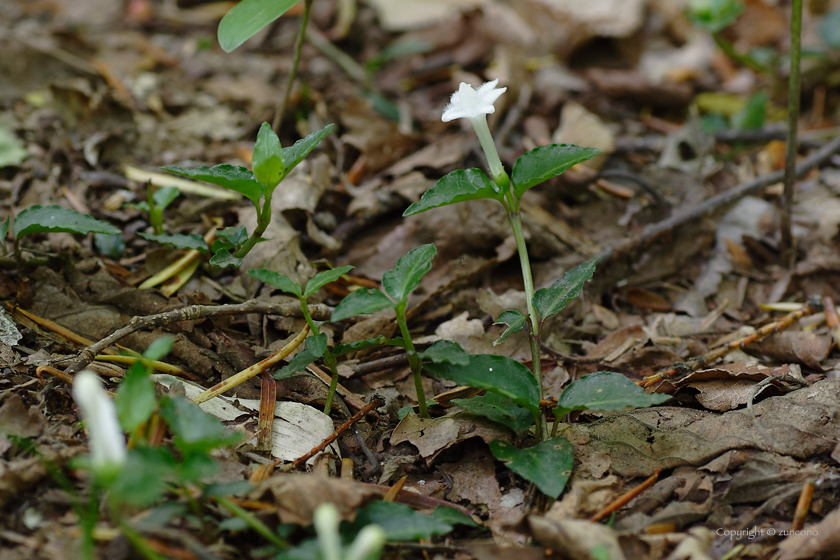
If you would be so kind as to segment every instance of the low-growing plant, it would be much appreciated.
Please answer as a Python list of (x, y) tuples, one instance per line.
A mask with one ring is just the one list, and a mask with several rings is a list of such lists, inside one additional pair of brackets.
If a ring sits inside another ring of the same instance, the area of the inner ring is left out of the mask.
[(190, 168), (170, 166), (162, 168), (176, 174), (200, 180), (238, 192), (253, 203), (257, 214), (257, 225), (249, 237), (243, 227), (226, 229), (219, 233), (220, 240), (213, 245), (214, 253), (209, 263), (222, 267), (240, 266), (242, 259), (261, 239), (272, 218), (271, 203), (273, 192), (280, 183), (320, 142), (335, 126), (331, 124), (299, 140), (292, 146), (283, 148), (277, 136), (268, 123), (262, 123), (252, 154), (253, 171), (243, 167), (224, 164), (209, 168), (205, 166)]

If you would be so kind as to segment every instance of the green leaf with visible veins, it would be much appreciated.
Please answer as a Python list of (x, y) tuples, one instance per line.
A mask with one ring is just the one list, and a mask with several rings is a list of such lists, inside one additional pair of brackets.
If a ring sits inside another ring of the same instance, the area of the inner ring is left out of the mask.
[(220, 45), (225, 52), (230, 53), (235, 49), (281, 16), (299, 0), (244, 0), (231, 8), (220, 22), (218, 29), (218, 38)]
[(516, 161), (513, 167), (511, 178), (514, 188), (514, 195), (519, 199), (529, 189), (551, 178), (561, 174), (574, 165), (592, 158), (602, 152), (596, 148), (585, 148), (568, 144), (554, 144), (539, 147), (524, 154)]
[(445, 363), (441, 364), (430, 363), (424, 365), (424, 368), (438, 377), (454, 381), (459, 384), (485, 389), (507, 398), (529, 410), (535, 416), (539, 415), (540, 392), (538, 383), (532, 372), (523, 364), (508, 357), (489, 354), (469, 355), (469, 363), (464, 366)]
[(454, 404), (469, 412), (486, 417), (493, 421), (508, 427), (520, 435), (534, 423), (534, 417), (529, 411), (516, 404), (509, 398), (488, 392), (484, 394), (466, 399), (452, 399)]
[(554, 282), (550, 287), (537, 290), (533, 298), (533, 303), (543, 320), (560, 312), (566, 306), (569, 301), (578, 297), (585, 282), (591, 279), (595, 271), (595, 267), (598, 258), (586, 262), (565, 273), (562, 278)]
[(422, 359), (430, 361), (434, 363), (447, 363), (464, 366), (468, 365), (469, 361), (469, 356), (459, 343), (447, 340), (440, 340), (433, 343), (428, 349), (418, 354)]
[(526, 317), (521, 312), (514, 310), (507, 310), (502, 313), (494, 324), (495, 325), (503, 324), (508, 326), (508, 327), (497, 340), (493, 342), (493, 346), (500, 344), (506, 340), (508, 336), (521, 330), (525, 327), (526, 321)]
[(361, 289), (353, 291), (340, 302), (336, 307), (330, 321), (335, 322), (358, 315), (375, 313), (377, 311), (393, 306), (393, 304), (382, 292), (374, 288), (369, 289)]
[(453, 171), (437, 181), (433, 187), (424, 193), (419, 201), (410, 205), (402, 216), (410, 216), (434, 208), (469, 200), (486, 199), (495, 199), (500, 201), (504, 200), (504, 194), (496, 183), (487, 177), (485, 173), (479, 169), (471, 168), (470, 169)]
[(407, 302), (410, 293), (418, 287), (423, 276), (431, 270), (431, 262), (437, 251), (434, 244), (426, 244), (411, 250), (399, 259), (395, 268), (384, 273), (382, 281), (383, 289), (388, 295), (399, 303)]
[(354, 268), (351, 264), (346, 266), (338, 267), (317, 274), (306, 283), (304, 294), (305, 297), (317, 292), (319, 290), (324, 286), (339, 279), (342, 276)]
[(533, 483), (546, 495), (555, 499), (561, 494), (570, 476), (574, 460), (574, 448), (570, 442), (564, 438), (559, 437), (547, 440), (527, 449), (519, 449), (507, 442), (496, 440), (490, 443), (490, 449), (496, 459), (505, 463), (508, 468), (528, 481)]
[(272, 191), (286, 175), (284, 155), (279, 138), (268, 123), (264, 122), (259, 129), (258, 136), (252, 154), (253, 171), (256, 178), (268, 191)]
[(13, 235), (16, 240), (33, 233), (64, 232), (81, 234), (92, 233), (99, 233), (115, 235), (120, 235), (122, 231), (110, 224), (74, 210), (57, 206), (44, 206), (37, 205), (26, 208), (15, 217), (13, 227)]
[(629, 407), (643, 408), (663, 403), (672, 397), (668, 395), (656, 393), (649, 394), (642, 388), (622, 374), (614, 372), (597, 372), (583, 376), (570, 384), (563, 392), (558, 400), (558, 405), (554, 410), (558, 419), (572, 411), (581, 410), (589, 410), (609, 412), (622, 410)]
[(300, 285), (297, 281), (291, 280), (288, 276), (264, 269), (256, 269), (247, 271), (249, 275), (282, 291), (300, 297), (302, 294)]
[(299, 352), (291, 359), (289, 363), (274, 374), (275, 379), (279, 380), (290, 376), (297, 372), (302, 371), (310, 364), (323, 356), (327, 347), (327, 336), (324, 332), (315, 336), (311, 336), (306, 339), (305, 349)]
[(184, 168), (173, 166), (168, 166), (161, 168), (167, 171), (194, 179), (204, 181), (240, 193), (251, 201), (257, 207), (263, 192), (263, 187), (256, 177), (253, 172), (243, 167), (223, 164), (209, 168), (205, 166), (190, 168)]
[(329, 124), (322, 129), (312, 133), (304, 138), (299, 140), (289, 147), (283, 148), (287, 174), (297, 165), (313, 150), (318, 146), (322, 139), (334, 129), (335, 124)]

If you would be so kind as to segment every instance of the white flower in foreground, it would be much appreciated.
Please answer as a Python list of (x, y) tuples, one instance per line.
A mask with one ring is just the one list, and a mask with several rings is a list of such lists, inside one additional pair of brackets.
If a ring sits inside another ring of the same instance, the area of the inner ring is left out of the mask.
[(359, 532), (354, 541), (343, 555), (342, 550), (339, 528), (340, 521), (338, 511), (332, 503), (326, 502), (317, 507), (313, 516), (313, 523), (316, 530), (323, 560), (366, 560), (373, 557), (378, 558), (387, 538), (384, 529), (378, 525), (368, 525)]
[(469, 119), (480, 141), (482, 148), (486, 155), (492, 176), (498, 182), (507, 178), (500, 160), (486, 121), (486, 115), (495, 112), (494, 102), (506, 91), (506, 88), (496, 88), (499, 79), (481, 85), (477, 91), (467, 83), (462, 82), (458, 91), (452, 94), (449, 105), (445, 108), (442, 118), (443, 123), (456, 119), (461, 118)]
[(84, 370), (74, 378), (73, 389), (73, 396), (80, 408), (88, 432), (91, 461), (92, 466), (95, 471), (106, 472), (123, 464), (126, 458), (126, 448), (124, 436), (118, 421), (115, 407), (113, 402), (104, 389), (97, 375), (89, 370)]

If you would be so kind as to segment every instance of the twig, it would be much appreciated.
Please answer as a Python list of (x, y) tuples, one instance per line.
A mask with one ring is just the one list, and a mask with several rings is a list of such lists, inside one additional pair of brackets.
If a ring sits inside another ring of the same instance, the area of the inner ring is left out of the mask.
[[(65, 369), (65, 373), (74, 374), (86, 367), (95, 357), (113, 344), (132, 333), (142, 329), (159, 327), (182, 321), (192, 321), (212, 317), (245, 314), (259, 314), (298, 317), (302, 318), (303, 314), (298, 304), (282, 304), (268, 303), (253, 300), (240, 304), (232, 304), (215, 306), (205, 305), (194, 305), (163, 313), (143, 317), (139, 316), (132, 318), (126, 326), (119, 329), (107, 337), (94, 344), (90, 345), (81, 352), (77, 360)], [(327, 320), (331, 314), (330, 308), (322, 304), (309, 306), (310, 315), (316, 320)]]
[(794, 200), (796, 176), (794, 171), (796, 163), (797, 147), (797, 138), (800, 103), (800, 75), (802, 0), (792, 0), (790, 70), (789, 85), (787, 141), (784, 180), (784, 189), (781, 222), (781, 238), (782, 260), (790, 268), (794, 266), (796, 253), (792, 230), (792, 209)]
[(742, 349), (746, 346), (762, 339), (789, 326), (801, 318), (821, 310), (822, 304), (810, 303), (800, 309), (790, 313), (781, 319), (763, 326), (754, 333), (747, 336), (730, 342), (703, 355), (676, 366), (647, 377), (637, 384), (648, 387), (659, 381), (670, 377), (678, 373), (693, 371), (698, 368), (707, 366), (718, 359), (723, 357), (737, 349)]
[[(776, 171), (743, 184), (712, 197), (692, 208), (645, 228), (639, 236), (628, 240), (602, 252), (599, 256), (599, 266), (603, 267), (607, 263), (621, 256), (631, 254), (652, 242), (658, 237), (673, 230), (682, 224), (696, 220), (725, 206), (733, 203), (743, 197), (760, 191), (766, 187), (782, 180), (783, 176), (783, 171)], [(840, 136), (838, 136), (815, 153), (803, 160), (795, 169), (797, 177), (805, 174), (827, 160), (840, 149)]]
[(297, 37), (295, 42), (292, 67), (289, 73), (283, 98), (281, 102), (276, 109), (272, 125), (273, 130), (279, 133), (279, 129), (281, 125), (296, 78), (301, 57), (302, 49), (305, 38), (313, 0), (304, 0), (304, 8)]
[(653, 484), (658, 478), (663, 467), (658, 466), (655, 473), (637, 487), (621, 496), (612, 502), (603, 509), (592, 516), (589, 520), (591, 522), (596, 522), (605, 517), (613, 513), (628, 503), (642, 492)]

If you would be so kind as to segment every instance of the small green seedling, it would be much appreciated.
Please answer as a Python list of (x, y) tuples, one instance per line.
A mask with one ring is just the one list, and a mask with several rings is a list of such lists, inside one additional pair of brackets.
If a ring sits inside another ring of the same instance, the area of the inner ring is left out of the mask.
[(333, 130), (334, 125), (330, 124), (300, 140), (290, 147), (282, 148), (279, 139), (268, 123), (262, 123), (252, 154), (253, 172), (243, 167), (224, 164), (210, 168), (203, 166), (192, 168), (185, 168), (170, 166), (162, 168), (176, 174), (208, 182), (240, 193), (254, 204), (257, 214), (257, 226), (248, 238), (234, 232), (225, 237), (223, 242), (219, 245), (209, 263), (222, 267), (241, 265), (241, 260), (261, 238), (272, 218), (271, 201), (274, 190), (285, 177), (313, 150), (317, 147), (322, 139)]

